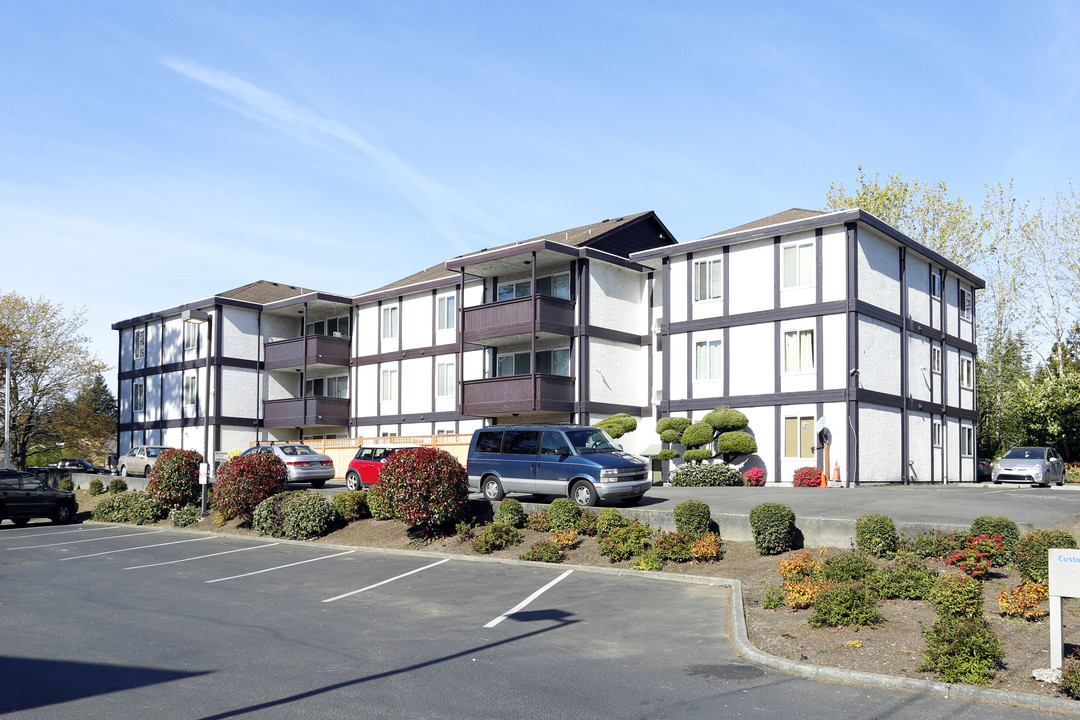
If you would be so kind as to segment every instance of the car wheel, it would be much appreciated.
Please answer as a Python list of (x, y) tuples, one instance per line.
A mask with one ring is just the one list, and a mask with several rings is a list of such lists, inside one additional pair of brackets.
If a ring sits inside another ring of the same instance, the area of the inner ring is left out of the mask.
[(992, 484), (996, 485), (1000, 485), (1001, 483), (1001, 481), (997, 479), (993, 479), (995, 480), (992, 480)]
[(498, 479), (492, 476), (483, 479), (482, 487), (484, 498), (490, 501), (500, 501), (505, 495), (502, 486)]
[(126, 465), (122, 465), (119, 473), (121, 477), (127, 477), (128, 475), (128, 469)]
[(627, 506), (636, 504), (644, 497), (644, 493), (639, 495), (636, 495), (627, 497), (622, 499), (622, 503)]
[(29, 518), (13, 518), (12, 521), (16, 526), (21, 527), (26, 526), (29, 522)]
[(348, 471), (346, 478), (346, 486), (349, 491), (356, 491), (360, 489), (361, 482), (358, 474), (352, 471)]
[(315, 481), (311, 481), (310, 485), (314, 489), (320, 489), (324, 487), (326, 480), (317, 480)]
[(144, 467), (142, 475), (144, 477), (148, 477), (149, 473), (150, 472), (152, 467), (151, 465), (148, 465)]
[(55, 508), (52, 518), (53, 524), (67, 524), (73, 522), (75, 514), (71, 505), (67, 503), (61, 503)]
[(579, 481), (572, 486), (570, 495), (577, 505), (584, 507), (591, 507), (596, 505), (598, 500), (598, 495), (593, 485), (586, 481)]

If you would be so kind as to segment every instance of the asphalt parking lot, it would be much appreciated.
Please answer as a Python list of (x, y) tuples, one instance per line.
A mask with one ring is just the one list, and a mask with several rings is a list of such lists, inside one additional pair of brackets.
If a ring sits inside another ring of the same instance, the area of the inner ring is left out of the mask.
[(0, 712), (14, 718), (122, 718), (339, 717), (450, 718), (771, 717), (790, 712), (797, 695), (801, 718), (1041, 717), (1032, 711), (804, 680), (747, 662), (732, 651), (728, 635), (730, 596), (727, 587), (598, 574), (559, 566), (482, 562), (418, 553), (390, 553), (152, 528), (90, 524), (65, 527), (34, 523), (26, 527), (0, 526), (0, 631), (5, 639), (0, 658)]

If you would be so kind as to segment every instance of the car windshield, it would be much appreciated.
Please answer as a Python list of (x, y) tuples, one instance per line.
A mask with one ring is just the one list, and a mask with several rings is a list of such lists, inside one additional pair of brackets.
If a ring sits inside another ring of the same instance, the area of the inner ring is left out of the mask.
[(1009, 450), (1001, 459), (1045, 459), (1046, 455), (1046, 448), (1021, 447), (1017, 447)]
[(604, 431), (597, 428), (582, 429), (566, 430), (565, 434), (575, 450), (579, 454), (602, 452), (611, 452), (619, 449)]
[(317, 453), (307, 446), (299, 445), (287, 445), (283, 446), (279, 446), (279, 448), (283, 454), (291, 456), (298, 455), (316, 455)]
[(146, 447), (146, 453), (147, 457), (157, 457), (165, 449), (158, 447)]

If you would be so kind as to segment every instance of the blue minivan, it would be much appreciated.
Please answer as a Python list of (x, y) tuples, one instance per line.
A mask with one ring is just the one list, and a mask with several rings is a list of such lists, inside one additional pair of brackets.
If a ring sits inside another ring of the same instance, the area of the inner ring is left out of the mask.
[(580, 506), (595, 506), (599, 500), (619, 500), (628, 505), (640, 500), (652, 484), (647, 460), (624, 451), (601, 429), (589, 426), (507, 425), (486, 427), (475, 431), (470, 444), (467, 463), (469, 487), (491, 501), (501, 500), (509, 492), (569, 496)]

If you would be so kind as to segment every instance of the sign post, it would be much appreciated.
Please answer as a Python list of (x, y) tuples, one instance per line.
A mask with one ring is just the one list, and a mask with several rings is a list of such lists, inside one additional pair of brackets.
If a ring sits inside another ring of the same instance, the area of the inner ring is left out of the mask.
[(1062, 632), (1063, 626), (1062, 606), (1061, 597), (1080, 597), (1080, 550), (1050, 548), (1048, 554), (1049, 582), (1048, 586), (1050, 617), (1050, 651), (1051, 669), (1062, 669), (1064, 657)]

